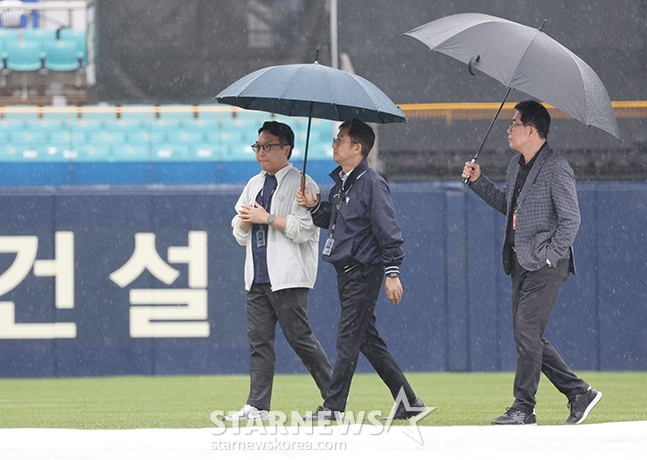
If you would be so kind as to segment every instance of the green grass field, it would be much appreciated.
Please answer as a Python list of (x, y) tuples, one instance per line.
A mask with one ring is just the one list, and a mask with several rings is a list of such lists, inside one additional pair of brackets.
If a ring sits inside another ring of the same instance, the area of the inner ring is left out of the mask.
[[(248, 376), (179, 376), (159, 377), (128, 376), (124, 377), (40, 379), (0, 379), (0, 428), (134, 429), (139, 428), (205, 428), (213, 426), (209, 418), (212, 411), (238, 410), (245, 403), (249, 382)], [(409, 373), (408, 378), (421, 399), (428, 405), (438, 408), (421, 421), (419, 425), (488, 425), (491, 419), (501, 414), (512, 402), (511, 390), (513, 373)], [(604, 397), (585, 423), (647, 420), (647, 372), (582, 372), (578, 374), (603, 393)], [(287, 413), (313, 411), (322, 401), (309, 375), (278, 375), (275, 379), (272, 410)], [(386, 387), (374, 373), (355, 375), (347, 410), (352, 412), (379, 410), (386, 416), (390, 411), (393, 401)], [(539, 388), (536, 412), (539, 425), (562, 424), (568, 415), (566, 399), (544, 378)]]

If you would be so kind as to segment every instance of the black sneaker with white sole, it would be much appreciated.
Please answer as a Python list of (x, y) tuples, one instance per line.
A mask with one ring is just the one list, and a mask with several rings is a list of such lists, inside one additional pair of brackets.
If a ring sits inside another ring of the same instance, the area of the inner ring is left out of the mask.
[(565, 423), (568, 424), (579, 424), (583, 422), (602, 397), (602, 393), (597, 391), (591, 387), (584, 393), (579, 394), (569, 399), (568, 405), (570, 409), (570, 414)]
[(506, 412), (502, 415), (492, 420), (491, 425), (537, 425), (536, 418), (534, 412), (528, 413), (511, 408), (507, 408)]

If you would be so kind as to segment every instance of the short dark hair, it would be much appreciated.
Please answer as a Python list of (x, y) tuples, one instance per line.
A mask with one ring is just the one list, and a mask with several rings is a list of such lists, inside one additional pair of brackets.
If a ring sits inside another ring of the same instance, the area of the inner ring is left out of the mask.
[(290, 152), (287, 159), (290, 159), (292, 152), (294, 148), (294, 142), (295, 136), (293, 131), (289, 125), (276, 121), (266, 121), (258, 131), (258, 135), (263, 131), (268, 131), (273, 135), (279, 138), (279, 141), (290, 146)]
[(348, 128), (348, 134), (352, 142), (356, 142), (362, 146), (362, 155), (365, 159), (369, 154), (375, 142), (375, 134), (372, 128), (364, 122), (358, 119), (352, 119), (341, 124), (339, 130)]
[(520, 113), (521, 121), (524, 125), (531, 125), (535, 127), (540, 137), (544, 139), (547, 139), (550, 127), (551, 120), (550, 115), (546, 108), (539, 102), (532, 100), (526, 100), (528, 101), (523, 101), (516, 104), (515, 109)]

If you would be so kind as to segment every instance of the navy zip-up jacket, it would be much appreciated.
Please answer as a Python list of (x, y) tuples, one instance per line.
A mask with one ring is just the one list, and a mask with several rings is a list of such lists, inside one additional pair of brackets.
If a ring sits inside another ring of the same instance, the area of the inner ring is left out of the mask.
[(384, 178), (370, 168), (366, 158), (350, 173), (343, 184), (340, 176), (341, 166), (332, 171), (329, 176), (336, 182), (329, 193), (329, 201), (322, 201), (312, 213), (313, 221), (318, 227), (327, 228), (334, 241), (330, 255), (322, 255), (323, 260), (334, 265), (338, 271), (360, 264), (384, 264), (385, 274), (398, 273), (405, 254), (401, 246), (403, 242), (401, 230), (397, 222), (389, 188)]

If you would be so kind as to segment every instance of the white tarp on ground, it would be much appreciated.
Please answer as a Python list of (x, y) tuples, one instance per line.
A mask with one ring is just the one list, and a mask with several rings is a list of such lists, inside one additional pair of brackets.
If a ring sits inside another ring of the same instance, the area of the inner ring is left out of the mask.
[(421, 427), (419, 432), (413, 427), (392, 426), (387, 432), (378, 433), (371, 425), (344, 427), (315, 427), (309, 431), (302, 428), (281, 433), (261, 430), (256, 427), (225, 430), (224, 434), (216, 429), (73, 430), (69, 429), (0, 429), (0, 460), (80, 459), (116, 459), (120, 460), (141, 459), (197, 459), (307, 457), (358, 458), (358, 454), (372, 454), (381, 458), (401, 452), (408, 454), (424, 454), (421, 458), (444, 459), (499, 459), (508, 457), (546, 460), (566, 458), (579, 459), (643, 459), (647, 450), (647, 421), (641, 421), (571, 426), (518, 426), (512, 427), (486, 426)]

